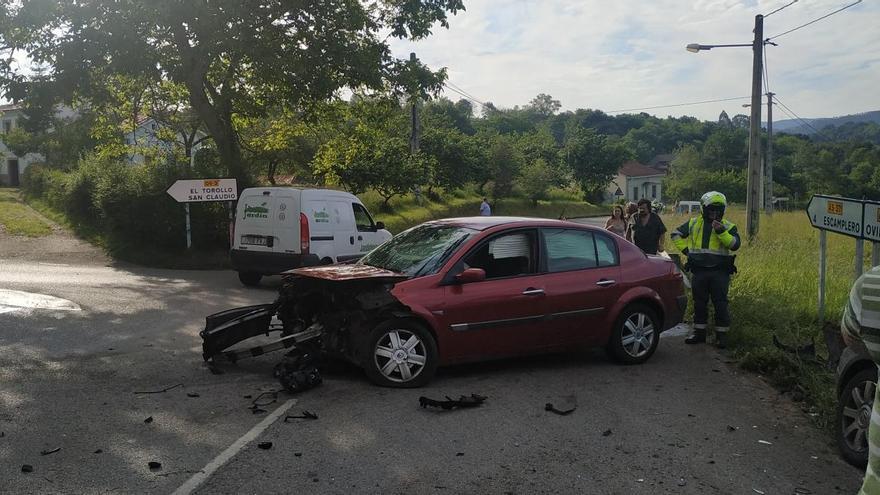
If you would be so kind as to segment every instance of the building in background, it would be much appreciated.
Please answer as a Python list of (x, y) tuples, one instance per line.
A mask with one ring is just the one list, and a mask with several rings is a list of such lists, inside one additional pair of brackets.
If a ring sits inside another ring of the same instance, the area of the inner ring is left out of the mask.
[(662, 200), (662, 181), (667, 172), (633, 161), (629, 161), (623, 164), (620, 168), (617, 175), (606, 189), (605, 200), (609, 202), (614, 202), (621, 200), (637, 202), (639, 199)]

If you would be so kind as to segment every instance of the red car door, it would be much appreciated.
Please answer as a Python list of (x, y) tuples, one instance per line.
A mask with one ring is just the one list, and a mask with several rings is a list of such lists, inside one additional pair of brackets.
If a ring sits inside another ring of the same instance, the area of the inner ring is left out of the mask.
[(533, 228), (494, 235), (478, 245), (465, 256), (463, 268), (482, 268), (488, 277), (483, 281), (446, 286), (445, 295), (446, 302), (443, 320), (451, 331), (450, 346), (444, 353), (450, 362), (477, 360), (489, 357), (530, 353), (541, 348), (542, 334), (546, 326), (546, 299), (545, 276), (538, 274), (538, 254), (537, 231)]
[(548, 317), (552, 329), (547, 335), (561, 346), (576, 344), (602, 345), (606, 342), (611, 329), (608, 321), (608, 312), (620, 295), (622, 284), (616, 243), (611, 236), (575, 228), (568, 229), (546, 228), (541, 231), (544, 247), (544, 268), (547, 273), (544, 278)]

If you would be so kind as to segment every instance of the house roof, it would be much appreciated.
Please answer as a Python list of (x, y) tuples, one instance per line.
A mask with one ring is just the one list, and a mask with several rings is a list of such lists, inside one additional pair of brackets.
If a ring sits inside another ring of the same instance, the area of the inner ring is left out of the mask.
[(0, 112), (13, 111), (22, 109), (20, 105), (15, 103), (11, 103), (7, 104), (0, 104)]
[(619, 170), (619, 174), (629, 177), (665, 176), (663, 172), (634, 161), (629, 161), (622, 165)]

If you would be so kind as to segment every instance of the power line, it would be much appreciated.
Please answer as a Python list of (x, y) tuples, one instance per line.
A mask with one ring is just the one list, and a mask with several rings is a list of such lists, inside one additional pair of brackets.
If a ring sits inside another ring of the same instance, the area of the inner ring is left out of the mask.
[(795, 116), (793, 117), (802, 123), (802, 124), (811, 129), (817, 134), (822, 134), (822, 132), (817, 129), (808, 122), (800, 117), (793, 111), (788, 107), (779, 99), (778, 95), (775, 95), (776, 99), (776, 103), (777, 103), (785, 110), (787, 110), (787, 115), (790, 111), (791, 116)]
[(471, 100), (483, 106), (487, 105), (460, 87), (454, 84), (447, 80), (444, 84), (450, 89)]
[(747, 99), (751, 98), (748, 96), (744, 96), (742, 97), (737, 97), (720, 99), (708, 100), (694, 102), (673, 104), (639, 108), (634, 108), (615, 110), (606, 111), (607, 114), (628, 112), (635, 111), (649, 110), (667, 108), (687, 106), (720, 102), (738, 100)]
[(763, 16), (765, 18), (769, 17), (769, 16), (782, 10), (796, 3), (797, 3), (798, 0), (793, 0), (793, 1), (781, 7), (780, 7), (773, 11)]
[(477, 104), (481, 106), (482, 108), (487, 109), (491, 109), (488, 105), (470, 96), (465, 93), (454, 88), (448, 85), (444, 84), (446, 88), (458, 94), (467, 100)]
[(765, 41), (769, 41), (777, 38), (810, 25), (847, 9), (862, 2), (862, 0), (858, 0), (841, 8), (823, 16), (804, 24), (774, 36), (766, 39)]

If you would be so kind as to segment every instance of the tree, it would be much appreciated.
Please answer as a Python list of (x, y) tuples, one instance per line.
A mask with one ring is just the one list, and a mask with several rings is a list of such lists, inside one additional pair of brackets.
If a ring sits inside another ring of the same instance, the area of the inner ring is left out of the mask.
[[(511, 196), (514, 184), (522, 166), (522, 156), (515, 147), (513, 136), (496, 135), (491, 138), (491, 144), (489, 149), (488, 168), (494, 181), (492, 192), (494, 200)], [(481, 192), (485, 181), (480, 187)]]
[[(19, 3), (6, 3), (0, 11), (0, 51), (10, 46), (23, 50), (33, 60), (51, 67), (58, 89), (68, 98), (102, 99), (101, 82), (113, 74), (158, 82), (169, 80), (185, 86), (190, 105), (215, 140), (221, 163), (243, 184), (247, 176), (233, 119), (234, 114), (259, 115), (266, 106), (281, 103), (293, 108), (303, 108), (332, 97), (340, 88), (394, 89), (401, 93), (415, 80), (425, 92), (437, 92), (446, 74), (442, 71), (434, 73), (418, 62), (401, 61), (392, 56), (385, 33), (398, 38), (420, 39), (429, 35), (435, 22), (448, 27), (447, 15), (463, 9), (462, 0), (404, 1), (380, 0), (371, 3), (336, 0), (293, 2), (286, 0), (223, 0), (204, 2), (177, 0), (23, 0)], [(28, 78), (5, 61), (0, 66), (2, 85), (8, 90)]]
[(540, 93), (530, 101), (529, 108), (540, 117), (545, 119), (555, 114), (561, 107), (560, 101), (553, 99), (549, 94)]
[(737, 114), (732, 118), (731, 122), (734, 128), (741, 129), (750, 129), (750, 117), (746, 115), (742, 114)]
[(719, 126), (723, 128), (730, 128), (734, 126), (731, 120), (726, 111), (722, 110), (719, 116), (718, 121)]
[(572, 171), (575, 178), (580, 185), (585, 197), (596, 200), (601, 200), (601, 193), (616, 174), (620, 167), (630, 156), (625, 147), (618, 141), (613, 141), (606, 136), (598, 134), (593, 129), (585, 129), (579, 126), (570, 126), (567, 132), (565, 144), (561, 152), (565, 162)]
[(516, 182), (519, 187), (529, 200), (531, 200), (533, 205), (537, 205), (538, 200), (546, 199), (549, 188), (553, 185), (556, 171), (551, 167), (541, 158), (530, 163), (522, 168)]

